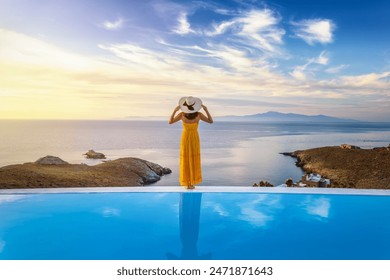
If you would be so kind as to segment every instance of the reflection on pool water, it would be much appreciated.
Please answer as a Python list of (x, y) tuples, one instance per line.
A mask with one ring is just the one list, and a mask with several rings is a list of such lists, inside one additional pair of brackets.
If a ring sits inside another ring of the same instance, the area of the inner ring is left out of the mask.
[(235, 193), (98, 193), (94, 194), (52, 194), (0, 195), (0, 259), (139, 259), (143, 260), (184, 259), (369, 259), (390, 259), (390, 196), (280, 194)]

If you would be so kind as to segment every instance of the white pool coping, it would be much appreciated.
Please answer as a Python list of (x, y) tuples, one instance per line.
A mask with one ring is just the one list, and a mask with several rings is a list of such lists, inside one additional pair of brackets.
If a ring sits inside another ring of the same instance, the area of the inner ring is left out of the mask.
[(192, 190), (187, 190), (179, 186), (146, 186), (142, 187), (99, 187), (77, 188), (39, 188), (17, 189), (0, 189), (0, 195), (5, 194), (56, 194), (79, 193), (161, 193), (182, 193), (186, 192), (205, 193), (248, 193), (271, 194), (321, 194), (344, 195), (365, 195), (390, 196), (390, 190), (378, 189), (353, 189), (331, 188), (297, 188), (275, 187), (260, 187), (238, 186), (199, 186)]

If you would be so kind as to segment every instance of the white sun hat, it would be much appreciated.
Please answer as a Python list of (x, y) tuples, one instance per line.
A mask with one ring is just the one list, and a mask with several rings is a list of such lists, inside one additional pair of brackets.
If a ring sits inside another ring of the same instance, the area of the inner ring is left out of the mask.
[(202, 105), (202, 100), (196, 97), (189, 96), (187, 97), (182, 97), (179, 101), (179, 105), (182, 112), (187, 113), (193, 113), (197, 112), (201, 109)]

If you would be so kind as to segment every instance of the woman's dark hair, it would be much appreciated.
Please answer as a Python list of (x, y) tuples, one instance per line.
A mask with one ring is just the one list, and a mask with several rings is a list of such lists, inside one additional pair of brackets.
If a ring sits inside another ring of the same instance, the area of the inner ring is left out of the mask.
[(191, 120), (195, 119), (198, 115), (198, 112), (194, 112), (196, 113), (186, 113), (185, 116), (186, 118)]

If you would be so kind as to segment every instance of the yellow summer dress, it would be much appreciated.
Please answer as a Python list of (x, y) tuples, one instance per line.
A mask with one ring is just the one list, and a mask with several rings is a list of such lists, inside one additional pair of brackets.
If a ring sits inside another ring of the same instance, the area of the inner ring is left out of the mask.
[(185, 186), (192, 186), (201, 182), (202, 182), (201, 164), (200, 149), (200, 141), (198, 131), (198, 122), (192, 123), (187, 123), (183, 121), (183, 130), (181, 139), (180, 150), (180, 185)]

